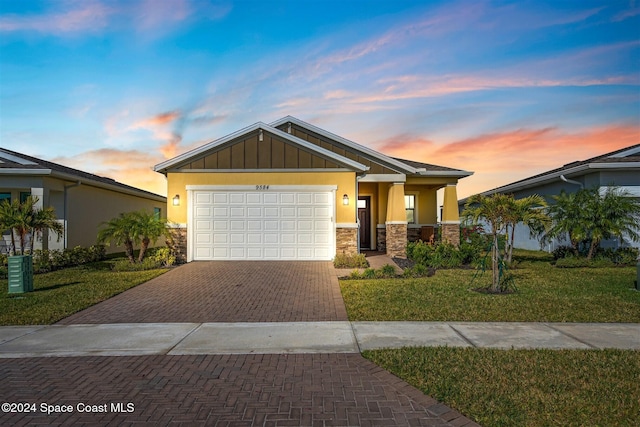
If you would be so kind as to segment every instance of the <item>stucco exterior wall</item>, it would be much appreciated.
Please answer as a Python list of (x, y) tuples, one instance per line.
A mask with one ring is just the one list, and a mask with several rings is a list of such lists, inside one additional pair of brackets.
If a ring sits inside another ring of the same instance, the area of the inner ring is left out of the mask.
[[(72, 248), (76, 246), (90, 246), (96, 244), (96, 237), (101, 224), (117, 216), (121, 213), (142, 210), (153, 212), (154, 208), (161, 208), (161, 217), (166, 217), (166, 206), (164, 202), (147, 199), (87, 185), (81, 185), (67, 190), (67, 218), (68, 222), (67, 239), (67, 247)], [(123, 247), (108, 247), (107, 252), (123, 252)]]

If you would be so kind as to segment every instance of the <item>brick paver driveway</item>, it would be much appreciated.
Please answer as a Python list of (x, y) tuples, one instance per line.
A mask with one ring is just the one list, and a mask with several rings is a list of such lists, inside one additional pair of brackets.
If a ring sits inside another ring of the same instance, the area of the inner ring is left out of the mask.
[[(100, 425), (271, 426), (457, 426), (476, 425), (459, 413), (439, 403), (357, 354), (268, 354), (173, 356), (169, 355), (0, 359), (0, 403), (30, 403), (20, 407), (24, 412), (0, 412), (0, 425)], [(198, 262), (183, 266), (66, 319), (60, 323), (185, 322), (327, 321), (347, 319), (337, 280), (329, 263), (317, 262)]]
[(212, 262), (193, 262), (179, 267), (146, 283), (129, 290), (104, 302), (62, 320), (60, 324), (114, 323), (211, 322), (267, 322), (290, 321), (327, 321), (348, 320), (337, 280), (329, 262), (245, 261), (216, 261)]

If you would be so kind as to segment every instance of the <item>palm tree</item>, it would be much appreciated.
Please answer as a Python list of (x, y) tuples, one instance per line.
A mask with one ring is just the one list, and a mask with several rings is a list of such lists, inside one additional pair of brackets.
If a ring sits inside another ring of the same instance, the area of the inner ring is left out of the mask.
[(20, 253), (25, 255), (27, 237), (31, 235), (30, 248), (30, 253), (33, 253), (35, 239), (49, 229), (61, 234), (64, 230), (62, 225), (56, 221), (55, 210), (51, 207), (39, 209), (36, 206), (39, 198), (30, 196), (21, 204), (18, 200), (14, 200), (10, 203), (5, 200), (0, 205), (0, 227), (4, 230), (10, 229), (11, 233), (12, 248), (15, 255), (19, 253), (16, 245), (15, 236), (18, 235), (20, 246)]
[(578, 255), (580, 243), (585, 242), (588, 246), (587, 259), (592, 259), (601, 241), (605, 239), (616, 238), (622, 239), (625, 235), (634, 241), (640, 240), (640, 227), (639, 223), (640, 213), (640, 203), (626, 192), (616, 187), (608, 187), (602, 195), (597, 188), (584, 189), (572, 194), (568, 194), (563, 191), (557, 196), (552, 197), (556, 203), (550, 206), (549, 213), (553, 220), (553, 225), (548, 233), (550, 237), (556, 237), (567, 234), (576, 255)]
[(501, 288), (500, 262), (501, 258), (498, 243), (498, 236), (505, 232), (506, 226), (511, 220), (513, 205), (513, 197), (509, 195), (495, 194), (491, 196), (475, 195), (469, 198), (461, 215), (474, 223), (484, 220), (491, 227), (492, 239), (491, 253), (492, 263), (492, 284), (490, 288), (491, 292), (499, 292), (505, 290)]
[(16, 199), (11, 202), (5, 199), (0, 204), (0, 228), (4, 233), (5, 229), (10, 231), (11, 243), (11, 250), (14, 254), (16, 251), (16, 246), (14, 230), (14, 226), (18, 221), (18, 213), (20, 209), (19, 203)]
[(123, 245), (125, 248), (125, 253), (131, 263), (135, 263), (134, 252), (135, 219), (133, 217), (132, 213), (121, 213), (119, 216), (103, 223), (103, 228), (98, 233), (97, 239), (99, 243), (106, 243), (113, 242), (118, 246)]
[(167, 226), (166, 220), (158, 217), (156, 214), (147, 212), (140, 211), (132, 214), (136, 222), (135, 234), (138, 236), (134, 239), (139, 241), (141, 245), (138, 262), (142, 262), (150, 243), (154, 243), (161, 237), (169, 237), (169, 232)]
[(43, 238), (42, 237), (47, 230), (56, 232), (58, 241), (64, 232), (64, 228), (62, 224), (57, 221), (55, 211), (53, 207), (47, 207), (45, 208), (34, 210), (33, 220), (31, 224), (32, 235), (31, 244), (31, 252), (33, 254), (34, 242), (37, 237)]
[(98, 232), (98, 242), (103, 243), (112, 242), (119, 246), (122, 245), (125, 247), (125, 252), (130, 262), (135, 263), (134, 250), (134, 246), (139, 244), (141, 249), (138, 258), (138, 262), (142, 262), (150, 244), (156, 242), (161, 236), (169, 236), (166, 220), (157, 217), (155, 214), (142, 211), (134, 212), (122, 213), (117, 217), (103, 224), (105, 226)]
[(536, 194), (516, 200), (512, 200), (512, 204), (507, 215), (507, 223), (506, 227), (507, 233), (507, 240), (505, 246), (505, 259), (507, 263), (511, 263), (512, 259), (514, 246), (515, 228), (518, 223), (522, 223), (529, 228), (531, 234), (538, 234), (538, 230), (543, 230), (548, 228), (550, 219), (546, 212), (540, 208), (548, 206), (546, 202), (542, 196)]

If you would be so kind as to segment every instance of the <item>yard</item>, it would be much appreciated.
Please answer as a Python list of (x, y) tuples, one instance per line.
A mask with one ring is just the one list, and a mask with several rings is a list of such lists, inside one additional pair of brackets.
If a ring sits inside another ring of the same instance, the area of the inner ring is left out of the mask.
[(47, 273), (34, 275), (34, 291), (22, 294), (7, 294), (7, 279), (0, 280), (0, 289), (4, 289), (0, 298), (0, 325), (29, 325), (52, 324), (76, 312), (109, 298), (130, 288), (147, 281), (164, 273), (167, 269), (129, 272), (117, 272), (110, 270), (114, 261), (104, 261)]
[[(497, 426), (598, 426), (640, 426), (640, 352), (619, 350), (507, 350), (437, 347), (433, 348), (409, 348), (363, 352), (364, 356), (433, 397), (454, 408), (486, 427)], [(518, 292), (505, 295), (487, 295), (471, 290), (489, 284), (490, 272), (473, 280), (475, 270), (439, 270), (434, 277), (414, 279), (342, 280), (340, 284), (350, 320), (487, 321), (574, 322), (640, 322), (640, 292), (633, 290), (636, 268), (595, 268), (563, 269), (552, 267), (543, 253), (530, 253), (520, 257), (518, 267), (513, 270)]]

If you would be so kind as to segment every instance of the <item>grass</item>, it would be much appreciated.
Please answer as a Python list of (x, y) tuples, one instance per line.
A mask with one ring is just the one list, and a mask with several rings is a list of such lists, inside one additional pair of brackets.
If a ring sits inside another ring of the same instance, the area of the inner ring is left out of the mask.
[(520, 257), (518, 267), (512, 270), (518, 291), (512, 294), (494, 295), (478, 293), (471, 289), (489, 285), (492, 273), (488, 271), (472, 282), (475, 270), (439, 270), (433, 277), (406, 279), (342, 280), (340, 284), (349, 317), (353, 321), (390, 321), (394, 320), (419, 321), (518, 321), (541, 322), (640, 322), (640, 292), (633, 290), (636, 269), (632, 267), (616, 268), (580, 268), (566, 269), (556, 268), (549, 264), (548, 256), (531, 253)]
[(431, 348), (408, 348), (388, 350), (366, 351), (363, 355), (429, 395), (456, 409), (485, 427), (502, 426), (640, 426), (640, 352), (625, 350), (507, 350), (435, 347)]
[(22, 294), (7, 294), (7, 280), (0, 280), (0, 285), (4, 290), (0, 298), (0, 325), (23, 325), (52, 324), (68, 316), (160, 275), (167, 270), (161, 269), (133, 272), (115, 272), (110, 269), (113, 262), (107, 261), (42, 274), (34, 275), (34, 291)]

